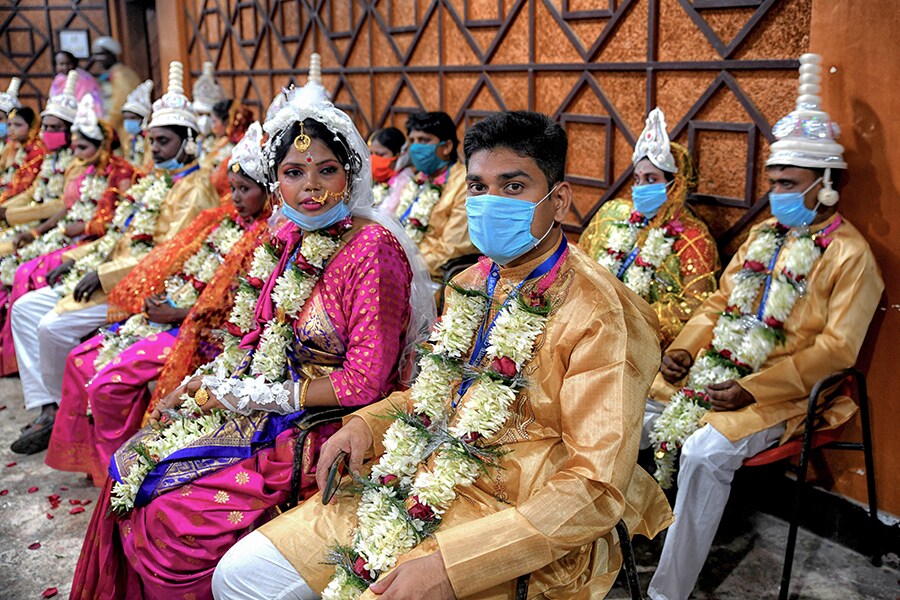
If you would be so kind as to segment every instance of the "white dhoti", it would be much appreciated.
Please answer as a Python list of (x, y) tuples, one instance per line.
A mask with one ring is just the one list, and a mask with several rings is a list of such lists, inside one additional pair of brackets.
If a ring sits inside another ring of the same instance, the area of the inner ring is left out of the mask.
[(317, 600), (321, 598), (309, 586), (291, 564), (276, 548), (272, 542), (258, 531), (253, 531), (232, 546), (219, 562), (214, 572), (212, 580), (212, 592), (215, 600), (254, 600), (258, 598), (265, 598), (273, 600)]
[(10, 319), (26, 409), (37, 408), (60, 401), (66, 356), (80, 343), (82, 338), (107, 322), (107, 303), (58, 315), (54, 310), (60, 296), (52, 289), (48, 287), (26, 293), (13, 305)]
[[(729, 496), (734, 473), (741, 467), (744, 460), (757, 454), (777, 442), (785, 431), (783, 423), (733, 442), (707, 424), (690, 436), (681, 450), (676, 501), (674, 509), (675, 522), (666, 532), (663, 550), (656, 572), (650, 583), (648, 594), (653, 600), (686, 600), (691, 593), (707, 557)], [(660, 412), (658, 403), (648, 399), (644, 422), (644, 437)]]

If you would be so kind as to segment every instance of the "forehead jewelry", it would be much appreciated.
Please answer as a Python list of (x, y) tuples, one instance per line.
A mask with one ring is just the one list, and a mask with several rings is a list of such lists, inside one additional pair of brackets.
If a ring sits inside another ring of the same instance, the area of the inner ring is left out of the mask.
[[(294, 139), (293, 144), (296, 149), (301, 152), (305, 152), (308, 151), (312, 141), (310, 137), (306, 135), (304, 131), (303, 123), (301, 120), (300, 125), (300, 134)], [(307, 154), (307, 162), (312, 162), (308, 159), (312, 158)]]
[(240, 166), (238, 163), (234, 163), (231, 168), (232, 172), (234, 173), (238, 173), (240, 170)]

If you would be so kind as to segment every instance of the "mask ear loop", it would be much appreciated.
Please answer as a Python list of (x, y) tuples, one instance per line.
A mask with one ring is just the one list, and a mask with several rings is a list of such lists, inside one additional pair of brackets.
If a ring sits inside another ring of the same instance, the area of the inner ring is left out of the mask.
[[(542, 235), (540, 239), (536, 239), (533, 244), (532, 248), (536, 247), (542, 243), (553, 229), (555, 224), (555, 219), (550, 225), (547, 231)], [(558, 187), (560, 183), (556, 183), (551, 189), (539, 202), (534, 205), (535, 212), (537, 207), (553, 194)]]

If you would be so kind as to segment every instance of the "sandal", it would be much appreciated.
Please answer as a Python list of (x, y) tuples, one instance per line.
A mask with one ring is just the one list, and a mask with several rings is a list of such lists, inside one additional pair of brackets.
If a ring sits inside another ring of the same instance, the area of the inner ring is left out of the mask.
[(55, 414), (45, 414), (41, 413), (33, 422), (28, 424), (23, 430), (19, 438), (11, 444), (11, 450), (15, 453), (29, 455), (37, 453), (47, 449), (52, 432), (53, 425), (55, 421)]

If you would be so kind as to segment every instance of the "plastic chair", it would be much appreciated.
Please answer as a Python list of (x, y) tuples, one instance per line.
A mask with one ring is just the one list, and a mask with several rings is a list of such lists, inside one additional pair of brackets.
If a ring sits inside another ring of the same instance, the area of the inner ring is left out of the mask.
[[(874, 471), (866, 380), (862, 372), (856, 369), (845, 369), (820, 379), (811, 390), (802, 438), (796, 438), (782, 445), (768, 449), (744, 461), (744, 466), (761, 466), (800, 456), (798, 466), (789, 465), (788, 469), (796, 473), (796, 491), (791, 515), (779, 596), (779, 600), (788, 600), (789, 590), (797, 535), (811, 450), (818, 449), (853, 450), (864, 452), (872, 545), (872, 563), (877, 566), (881, 563), (880, 545), (877, 541), (878, 521)], [(845, 391), (856, 397), (860, 412), (862, 442), (847, 442), (839, 441), (844, 427), (825, 431), (816, 431), (821, 423), (821, 417), (837, 395), (839, 391)]]

